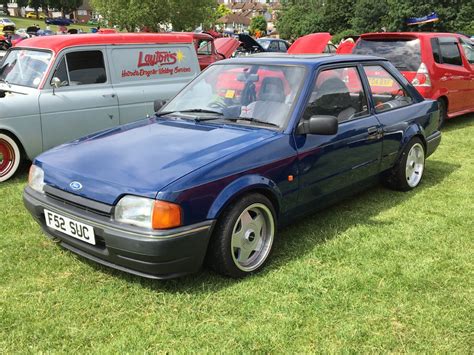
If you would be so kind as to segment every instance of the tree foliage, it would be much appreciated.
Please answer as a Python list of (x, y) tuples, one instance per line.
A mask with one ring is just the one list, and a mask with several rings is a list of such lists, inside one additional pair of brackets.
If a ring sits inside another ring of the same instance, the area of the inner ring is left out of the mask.
[(266, 34), (267, 28), (267, 22), (263, 16), (256, 16), (252, 18), (249, 29), (251, 34), (256, 34), (254, 33)]
[[(388, 31), (442, 31), (455, 32), (459, 31), (469, 33), (474, 32), (474, 0), (426, 0), (422, 1), (416, 0), (331, 0), (324, 1), (312, 0), (282, 0), (283, 7), (277, 19), (277, 27), (282, 37), (287, 38), (294, 38), (307, 34), (317, 32), (329, 32), (333, 34), (344, 32), (362, 33), (380, 31), (384, 29)], [(439, 21), (422, 25), (408, 26), (406, 22), (407, 18), (425, 16), (435, 11), (439, 16)]]
[(83, 4), (83, 0), (47, 0), (46, 4), (48, 4), (50, 8), (53, 8), (58, 10), (62, 12), (63, 16), (76, 10)]
[(122, 29), (133, 31), (137, 28), (141, 28), (146, 27), (151, 30), (157, 31), (164, 26), (172, 25), (174, 31), (192, 30), (200, 25), (209, 26), (213, 19), (213, 14), (217, 8), (217, 0), (92, 0), (92, 5), (95, 10), (100, 13), (108, 20), (110, 24), (117, 25)]

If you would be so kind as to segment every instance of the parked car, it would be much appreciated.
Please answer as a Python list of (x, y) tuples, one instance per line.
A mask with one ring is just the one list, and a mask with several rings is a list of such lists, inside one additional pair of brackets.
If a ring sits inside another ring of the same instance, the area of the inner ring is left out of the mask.
[(221, 38), (215, 39), (212, 35), (205, 33), (188, 33), (194, 37), (195, 46), (199, 61), (201, 70), (205, 69), (206, 67), (215, 62), (223, 59), (230, 58), (239, 45), (239, 43), (236, 39), (232, 38)]
[(172, 97), (200, 71), (192, 35), (186, 34), (80, 34), (63, 36), (37, 37), (24, 40), (10, 50), (0, 64), (0, 151), (5, 152), (0, 167), (0, 182), (9, 179), (18, 169), (23, 159), (32, 159), (41, 152), (57, 145), (90, 133), (136, 120), (154, 113), (154, 100), (166, 100)]
[(47, 18), (45, 19), (45, 23), (49, 25), (66, 26), (68, 26), (74, 23), (74, 21), (70, 19), (66, 18), (62, 18), (58, 17), (59, 18)]
[(431, 33), (404, 32), (400, 33), (375, 33), (363, 34), (356, 43), (353, 54), (377, 55), (389, 59), (418, 90), (424, 97), (437, 100), (440, 107), (440, 127), (444, 123), (445, 119), (468, 113), (474, 112), (474, 49), (468, 38), (462, 35), (447, 33)]
[(233, 57), (237, 57), (250, 55), (252, 54), (266, 52), (264, 48), (253, 38), (250, 35), (246, 34), (238, 34), (236, 37), (240, 43), (239, 47), (234, 51)]
[(300, 37), (292, 44), (288, 50), (288, 54), (319, 54), (324, 53), (333, 54), (337, 54), (337, 48), (331, 41), (332, 37), (330, 33), (320, 32), (322, 33), (315, 33)]
[(16, 25), (11, 19), (7, 18), (0, 18), (0, 26), (11, 26), (15, 27)]
[[(282, 54), (266, 54), (217, 62), (208, 68), (151, 118), (91, 135), (48, 151), (36, 158), (30, 170), (29, 183), (23, 194), (26, 207), (49, 236), (71, 251), (100, 264), (149, 278), (170, 278), (197, 271), (205, 260), (216, 272), (233, 277), (241, 277), (259, 271), (265, 264), (272, 250), (278, 227), (289, 223), (298, 217), (357, 191), (381, 178), (391, 187), (401, 190), (411, 190), (419, 185), (424, 173), (425, 159), (435, 151), (441, 139), (437, 126), (439, 112), (436, 101), (425, 100), (407, 80), (386, 60), (368, 56), (289, 56)], [(371, 93), (370, 74), (376, 71), (398, 84), (397, 92)], [(244, 84), (244, 90), (237, 94), (232, 86), (222, 92), (222, 79), (230, 76)]]
[(15, 23), (9, 19), (7, 18), (0, 18), (0, 35), (7, 36), (9, 36), (14, 34), (16, 29), (15, 27)]
[(29, 19), (39, 19), (44, 20), (46, 17), (43, 13), (39, 12), (37, 16), (35, 12), (28, 12), (25, 17)]
[(271, 38), (259, 38), (258, 40), (257, 38), (258, 45), (259, 43), (266, 52), (281, 52), (286, 53), (290, 45), (287, 41), (281, 39)]

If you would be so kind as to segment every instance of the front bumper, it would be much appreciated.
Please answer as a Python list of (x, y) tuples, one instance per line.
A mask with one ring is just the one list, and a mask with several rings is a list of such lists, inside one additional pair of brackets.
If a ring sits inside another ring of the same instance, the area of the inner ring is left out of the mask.
[[(148, 231), (141, 228), (119, 224), (111, 220), (110, 216), (95, 212), (93, 207), (97, 207), (98, 203), (58, 190), (59, 194), (54, 195), (55, 189), (50, 188), (45, 195), (26, 187), (23, 194), (23, 200), (26, 207), (48, 236), (58, 241), (61, 246), (79, 255), (106, 266), (140, 276), (156, 279), (165, 279), (172, 278), (198, 271), (203, 262), (214, 223), (212, 220), (193, 225), (170, 230), (156, 231)], [(96, 245), (89, 244), (48, 227), (45, 222), (44, 208), (83, 223), (93, 226), (96, 237)]]

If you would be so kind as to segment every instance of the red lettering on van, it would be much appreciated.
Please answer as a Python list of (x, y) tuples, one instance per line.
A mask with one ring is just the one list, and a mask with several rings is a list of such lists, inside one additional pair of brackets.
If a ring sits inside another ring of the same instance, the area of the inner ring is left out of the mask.
[(140, 50), (138, 61), (138, 67), (152, 66), (161, 65), (159, 66), (168, 65), (174, 65), (177, 61), (177, 53), (158, 51), (152, 54), (145, 54)]

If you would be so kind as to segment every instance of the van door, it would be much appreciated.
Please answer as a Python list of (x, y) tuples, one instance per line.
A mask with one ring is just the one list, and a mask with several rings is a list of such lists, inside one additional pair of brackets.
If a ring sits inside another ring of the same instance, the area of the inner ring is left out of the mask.
[(168, 100), (173, 97), (189, 82), (200, 73), (196, 52), (192, 43), (183, 43), (181, 44), (173, 44), (151, 45), (147, 44), (118, 46), (110, 46), (107, 51), (112, 75), (112, 84), (118, 98), (120, 117), (120, 124), (136, 121), (154, 113), (154, 100)]
[[(89, 47), (85, 49), (71, 49), (64, 52), (59, 56), (46, 86), (41, 92), (39, 99), (43, 139), (43, 151), (65, 142), (84, 136), (97, 131), (117, 126), (119, 122), (118, 100), (110, 82), (110, 74), (105, 65), (105, 48)], [(54, 88), (51, 84), (53, 78), (59, 79), (59, 87)]]

